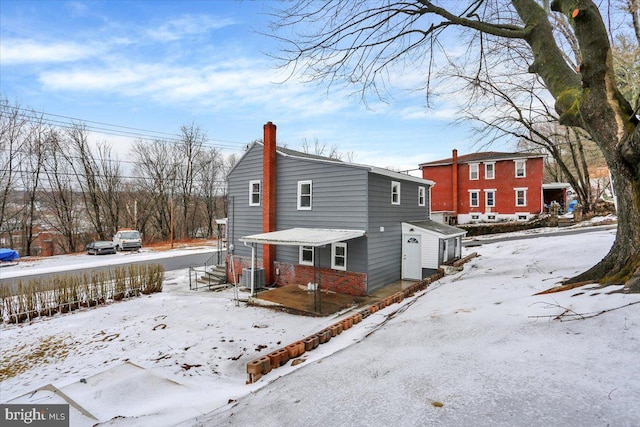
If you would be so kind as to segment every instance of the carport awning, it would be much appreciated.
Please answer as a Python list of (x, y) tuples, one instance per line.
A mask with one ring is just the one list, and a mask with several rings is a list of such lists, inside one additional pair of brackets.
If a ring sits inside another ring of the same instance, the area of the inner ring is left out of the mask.
[(294, 228), (291, 229), (253, 235), (245, 236), (239, 239), (241, 242), (277, 245), (300, 246), (309, 246), (316, 247), (348, 240), (364, 236), (366, 231), (360, 230), (330, 229), (308, 228)]

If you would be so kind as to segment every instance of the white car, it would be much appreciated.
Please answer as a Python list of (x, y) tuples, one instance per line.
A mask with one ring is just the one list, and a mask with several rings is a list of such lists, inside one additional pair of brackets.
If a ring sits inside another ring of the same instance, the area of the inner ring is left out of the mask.
[(113, 243), (117, 251), (128, 250), (139, 250), (142, 245), (142, 238), (140, 233), (138, 230), (126, 229), (121, 229), (115, 234), (113, 238)]

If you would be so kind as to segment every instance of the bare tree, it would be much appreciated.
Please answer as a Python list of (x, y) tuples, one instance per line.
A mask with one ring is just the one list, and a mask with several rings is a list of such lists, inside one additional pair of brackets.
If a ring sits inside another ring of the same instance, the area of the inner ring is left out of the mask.
[(302, 144), (302, 152), (309, 154), (326, 157), (334, 159), (340, 159), (340, 153), (338, 150), (338, 146), (334, 144), (328, 148), (326, 143), (321, 143), (316, 137), (313, 142), (313, 147), (306, 138), (304, 138)]
[(99, 176), (100, 170), (97, 164), (88, 140), (88, 134), (86, 128), (83, 124), (75, 124), (67, 129), (67, 133), (69, 151), (65, 154), (68, 161), (72, 166), (80, 186), (87, 214), (100, 240), (107, 240), (107, 235), (101, 211), (101, 204)]
[(147, 236), (151, 233), (151, 240), (156, 236), (166, 240), (171, 234), (171, 206), (176, 194), (176, 187), (177, 165), (172, 144), (164, 140), (155, 140), (151, 142), (141, 140), (134, 143), (133, 154), (135, 160), (136, 190), (139, 195), (138, 202), (140, 214), (138, 219), (143, 226), (138, 228)]
[(22, 213), (22, 255), (29, 256), (33, 255), (32, 251), (36, 234), (42, 223), (42, 216), (39, 210), (39, 193), (41, 192), (45, 161), (50, 151), (52, 141), (55, 137), (55, 132), (45, 124), (41, 117), (33, 117), (24, 143), (20, 162), (23, 169), (21, 176), (21, 184), (23, 191), (23, 199), (24, 209)]
[(612, 42), (613, 63), (615, 75), (620, 87), (621, 91), (626, 98), (632, 102), (633, 107), (636, 112), (640, 111), (640, 4), (640, 0), (622, 0), (621, 13), (631, 19), (631, 31), (625, 31), (624, 25), (614, 36)]
[(316, 155), (338, 160), (344, 160), (348, 162), (354, 162), (356, 155), (354, 152), (341, 152), (338, 145), (334, 144), (328, 147), (326, 143), (322, 143), (316, 138), (314, 138), (313, 147), (305, 137), (303, 139), (301, 150), (303, 153)]
[[(312, 80), (357, 85), (362, 94), (373, 93), (382, 96), (392, 76), (405, 70), (421, 69), (426, 77), (425, 90), (430, 93), (435, 59), (464, 60), (468, 52), (478, 52), (474, 68), (467, 71), (472, 76), (485, 68), (484, 53), (494, 50), (506, 53), (504, 67), (514, 67), (518, 65), (507, 62), (513, 45), (527, 45), (532, 58), (524, 70), (538, 75), (555, 101), (555, 108), (561, 124), (584, 129), (597, 144), (603, 153), (614, 180), (615, 191), (618, 198), (618, 230), (615, 242), (607, 256), (592, 268), (571, 281), (598, 280), (604, 283), (626, 283), (629, 289), (640, 290), (640, 135), (638, 116), (620, 90), (615, 79), (609, 33), (597, 5), (591, 0), (559, 0), (538, 2), (534, 0), (444, 2), (440, 5), (428, 0), (400, 1), (381, 0), (377, 2), (366, 0), (319, 2), (301, 0), (275, 14), (275, 30), (287, 44), (282, 50), (285, 63), (294, 65)], [(569, 23), (581, 56), (577, 70), (567, 60), (567, 48), (559, 41), (548, 16), (562, 14)], [(460, 28), (472, 36), (466, 50), (457, 49), (457, 59), (452, 52), (441, 51), (438, 59), (435, 51), (445, 42), (443, 32)]]
[(96, 163), (99, 173), (97, 177), (99, 191), (98, 196), (106, 233), (115, 234), (120, 224), (121, 216), (121, 212), (124, 200), (124, 179), (121, 165), (117, 158), (112, 155), (111, 146), (104, 142), (97, 145), (97, 156)]
[(193, 233), (197, 229), (195, 222), (195, 216), (197, 212), (194, 198), (196, 179), (201, 173), (199, 167), (203, 165), (199, 161), (203, 153), (203, 146), (206, 136), (199, 127), (192, 123), (188, 125), (181, 126), (181, 136), (180, 140), (174, 147), (177, 162), (176, 167), (176, 185), (180, 187), (180, 192), (179, 196), (181, 203), (181, 228), (182, 232), (180, 237), (185, 238), (193, 237)]
[(79, 206), (81, 202), (81, 196), (73, 168), (66, 157), (61, 154), (69, 151), (66, 142), (57, 132), (53, 132), (50, 139), (51, 149), (45, 160), (44, 166), (47, 185), (43, 185), (42, 200), (45, 210), (49, 214), (42, 220), (59, 233), (62, 238), (58, 243), (64, 253), (75, 252), (79, 247), (81, 242), (78, 241), (81, 217)]
[[(219, 218), (219, 200), (224, 194), (223, 165), (223, 157), (218, 149), (212, 148), (203, 152), (199, 160), (200, 180), (200, 197), (202, 201), (207, 236), (211, 237), (215, 235), (217, 230), (215, 223), (216, 218)], [(222, 212), (223, 217), (225, 212)]]
[(589, 177), (589, 171), (583, 143), (591, 142), (587, 134), (579, 129), (559, 125), (557, 114), (548, 104), (543, 88), (537, 78), (525, 79), (521, 76), (502, 75), (499, 84), (489, 79), (481, 79), (479, 74), (471, 77), (459, 74), (458, 78), (468, 83), (470, 101), (462, 110), (462, 117), (459, 121), (471, 120), (477, 124), (474, 128), (474, 133), (479, 142), (486, 141), (487, 145), (502, 139), (516, 140), (519, 149), (543, 153), (551, 156), (552, 162), (547, 161), (545, 165), (552, 165), (558, 169), (561, 180), (567, 180), (577, 194), (577, 198), (585, 212), (591, 212), (594, 204)]
[(26, 118), (21, 114), (19, 104), (11, 105), (8, 99), (2, 98), (0, 101), (0, 234), (7, 234), (9, 241), (12, 241), (13, 233), (13, 228), (6, 225), (16, 217), (18, 211), (15, 207), (16, 203), (11, 203), (12, 199), (16, 194), (16, 182), (20, 174), (19, 165), (19, 157), (21, 153), (27, 126)]

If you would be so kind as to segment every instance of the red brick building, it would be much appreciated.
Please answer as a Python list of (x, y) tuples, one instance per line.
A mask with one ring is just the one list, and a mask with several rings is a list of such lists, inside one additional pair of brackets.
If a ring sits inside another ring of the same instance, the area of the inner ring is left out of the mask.
[(419, 164), (423, 177), (436, 183), (431, 189), (431, 200), (432, 218), (451, 224), (462, 224), (480, 222), (527, 220), (534, 215), (543, 211), (544, 155), (536, 154), (497, 152), (483, 152), (459, 156), (454, 148), (451, 158)]

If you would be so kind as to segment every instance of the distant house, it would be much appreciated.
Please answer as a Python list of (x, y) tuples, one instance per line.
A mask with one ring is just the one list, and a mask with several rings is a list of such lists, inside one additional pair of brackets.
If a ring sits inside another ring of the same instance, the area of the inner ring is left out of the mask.
[(544, 210), (543, 200), (544, 155), (536, 154), (497, 152), (484, 152), (458, 156), (457, 150), (453, 150), (452, 158), (419, 164), (423, 178), (435, 181), (437, 184), (431, 190), (433, 218), (448, 224), (464, 224), (476, 222), (488, 222), (505, 220), (514, 221), (527, 220)]
[[(440, 263), (460, 256), (460, 240), (465, 231), (452, 227), (445, 230), (434, 226), (429, 220), (431, 181), (375, 167), (348, 163), (333, 159), (299, 152), (276, 146), (276, 126), (270, 122), (264, 126), (264, 143), (255, 142), (228, 174), (228, 225), (230, 248), (227, 258), (228, 274), (248, 285), (249, 269), (253, 262), (260, 274), (253, 276), (254, 285), (303, 285), (320, 283), (320, 288), (355, 295), (363, 295), (400, 279), (420, 279), (439, 267)], [(438, 247), (424, 248), (427, 243)]]

